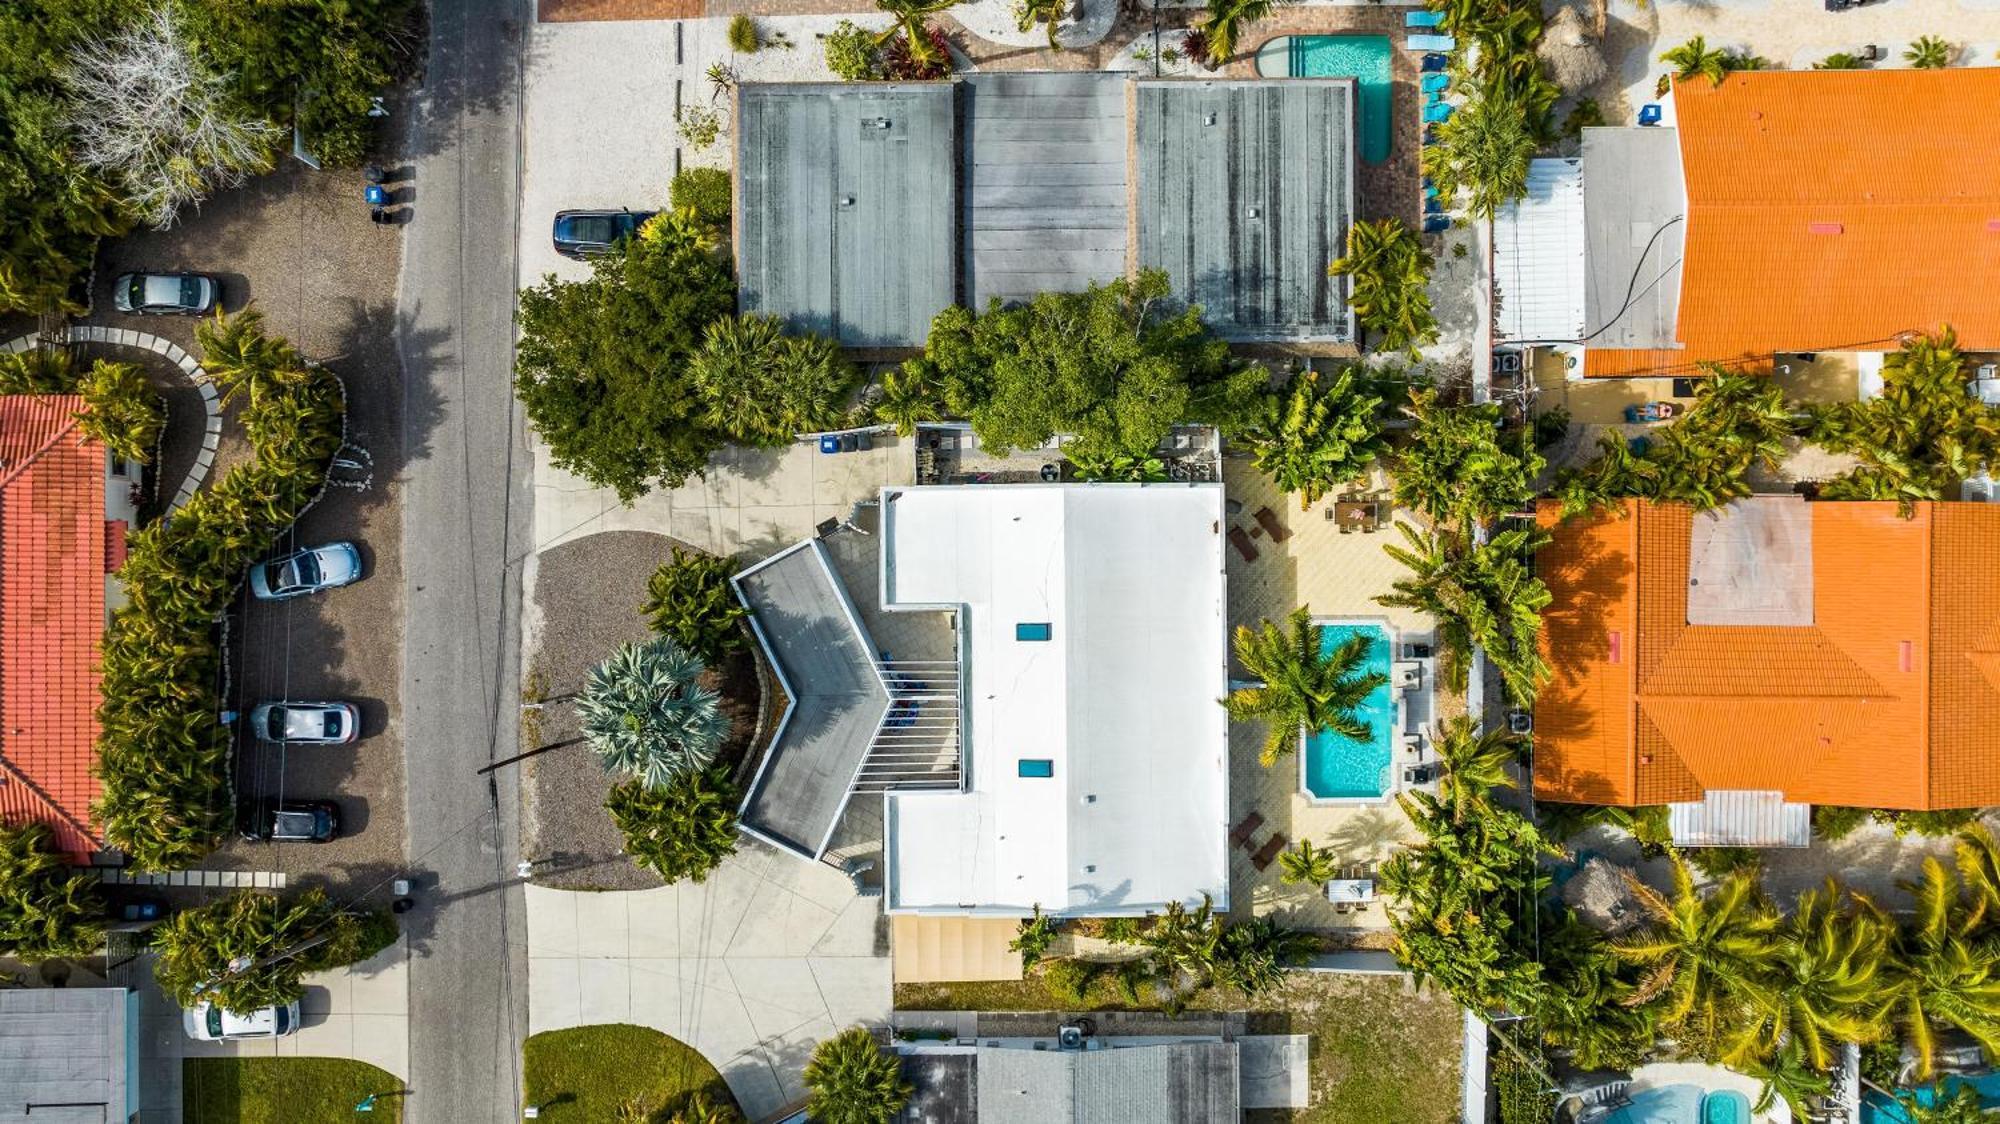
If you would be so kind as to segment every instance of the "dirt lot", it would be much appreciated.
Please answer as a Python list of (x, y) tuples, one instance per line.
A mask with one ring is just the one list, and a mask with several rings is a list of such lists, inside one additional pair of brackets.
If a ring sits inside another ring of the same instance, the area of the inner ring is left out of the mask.
[[(341, 807), (343, 837), (327, 845), (230, 843), (204, 866), (321, 875), (338, 885), (369, 887), (402, 867), (405, 853), (403, 766), (397, 702), (402, 640), (400, 529), (396, 482), (405, 452), (401, 373), (393, 335), (399, 236), (368, 222), (359, 171), (313, 172), (289, 160), (276, 172), (211, 201), (171, 232), (144, 231), (106, 247), (100, 258), (92, 323), (149, 331), (195, 351), (192, 318), (120, 316), (111, 310), (110, 281), (125, 270), (196, 270), (221, 279), (223, 307), (233, 313), (254, 302), (270, 328), (342, 377), (348, 391), (349, 439), (373, 465), (366, 488), (332, 488), (279, 547), (353, 540), (365, 559), (364, 579), (351, 587), (288, 602), (252, 604), (246, 595), (229, 619), (230, 705), (244, 712), (263, 698), (344, 699), (358, 703), (363, 715), (362, 739), (352, 746), (281, 748), (247, 741), (237, 747), (237, 798), (332, 799)], [(247, 453), (232, 411), (226, 413), (217, 474)], [(414, 418), (413, 440), (422, 441), (424, 419)]]

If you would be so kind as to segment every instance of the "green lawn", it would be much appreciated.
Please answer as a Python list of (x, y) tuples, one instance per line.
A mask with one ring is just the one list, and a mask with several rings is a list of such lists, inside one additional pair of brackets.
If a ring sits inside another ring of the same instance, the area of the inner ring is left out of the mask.
[(524, 1045), (525, 1103), (543, 1106), (540, 1119), (551, 1124), (598, 1124), (615, 1119), (619, 1106), (641, 1095), (654, 1113), (671, 1113), (693, 1092), (705, 1089), (718, 1105), (735, 1108), (735, 1102), (716, 1069), (693, 1048), (653, 1029), (615, 1023), (550, 1031), (531, 1036)]
[[(250, 1057), (189, 1059), (183, 1061), (183, 1111), (187, 1124), (352, 1124), (355, 1120), (394, 1124), (402, 1119), (400, 1095), (404, 1082), (375, 1067), (351, 1060), (324, 1058)], [(370, 1094), (379, 1094), (373, 1113), (357, 1114), (354, 1107)]]

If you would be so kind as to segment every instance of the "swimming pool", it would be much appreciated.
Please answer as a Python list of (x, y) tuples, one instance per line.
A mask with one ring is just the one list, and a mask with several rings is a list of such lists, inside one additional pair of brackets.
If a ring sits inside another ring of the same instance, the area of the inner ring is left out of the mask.
[[(1389, 774), (1395, 743), (1402, 724), (1400, 699), (1393, 686), (1386, 682), (1368, 695), (1356, 715), (1370, 726), (1370, 739), (1362, 743), (1325, 729), (1305, 734), (1301, 765), (1301, 788), (1313, 801), (1380, 801), (1392, 788)], [(1390, 675), (1395, 637), (1385, 624), (1367, 621), (1321, 621), (1321, 652), (1329, 653), (1355, 635), (1369, 636), (1371, 643), (1361, 670)]]
[[(1861, 1124), (1911, 1124), (1911, 1117), (1902, 1105), (1879, 1092), (1871, 1090), (1864, 1095), (1861, 1114)], [(1977, 1090), (1981, 1106), (1989, 1111), (2000, 1107), (2000, 1071), (1970, 1077), (1948, 1076), (1939, 1083), (1948, 1094), (1961, 1085), (1969, 1085)], [(1937, 1086), (1926, 1086), (1911, 1090), (1917, 1103), (1927, 1106), (1933, 1105), (1937, 1099)]]
[(1675, 1084), (1644, 1089), (1630, 1094), (1630, 1103), (1617, 1109), (1606, 1118), (1606, 1124), (1752, 1124), (1751, 1104), (1744, 1094), (1731, 1090), (1706, 1091), (1697, 1085)]
[(1390, 156), (1392, 132), (1392, 45), (1389, 37), (1372, 35), (1310, 35), (1290, 37), (1287, 51), (1289, 76), (1298, 77), (1352, 77), (1356, 79), (1359, 148), (1361, 158), (1368, 163), (1381, 163)]

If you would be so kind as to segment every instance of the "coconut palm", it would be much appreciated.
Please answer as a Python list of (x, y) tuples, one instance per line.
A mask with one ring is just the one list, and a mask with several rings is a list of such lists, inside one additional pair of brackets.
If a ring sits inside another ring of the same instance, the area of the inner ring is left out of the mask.
[(0, 827), (0, 954), (32, 963), (55, 957), (84, 957), (97, 954), (103, 948), (103, 905), (97, 880), (85, 871), (71, 866), (55, 848), (52, 830), (45, 824), (32, 821), (17, 826)]
[(1949, 330), (1937, 334), (1913, 336), (1884, 361), (1882, 392), (1867, 401), (1835, 403), (1811, 408), (1807, 438), (1832, 452), (1854, 454), (1860, 466), (1823, 486), (1822, 495), (1832, 499), (1896, 499), (1908, 509), (1912, 500), (1956, 497), (1962, 480), (2000, 457), (2000, 410), (1966, 393), (1965, 360)]
[(1948, 67), (1955, 59), (1958, 53), (1958, 46), (1936, 35), (1924, 35), (1911, 42), (1904, 52), (1902, 57), (1915, 69), (1940, 69)]
[(1730, 54), (1724, 50), (1708, 48), (1703, 36), (1696, 35), (1685, 43), (1670, 49), (1659, 56), (1659, 60), (1672, 66), (1674, 78), (1681, 81), (1690, 80), (1698, 76), (1708, 78), (1712, 85), (1719, 85), (1730, 71)]
[(1356, 713), (1371, 693), (1389, 681), (1384, 672), (1361, 670), (1378, 639), (1358, 632), (1329, 651), (1323, 648), (1321, 627), (1312, 621), (1309, 608), (1302, 606), (1291, 614), (1284, 628), (1266, 619), (1256, 628), (1240, 625), (1235, 632), (1235, 655), (1247, 672), (1262, 682), (1234, 689), (1223, 703), (1233, 721), (1265, 721), (1268, 730), (1259, 758), (1268, 767), (1296, 749), (1302, 734), (1327, 730), (1360, 742), (1373, 737), (1372, 727)]
[(1299, 495), (1301, 511), (1323, 497), (1335, 486), (1362, 477), (1386, 448), (1379, 420), (1381, 397), (1357, 389), (1352, 368), (1342, 370), (1330, 385), (1321, 383), (1318, 371), (1296, 377), (1287, 391), (1267, 396), (1262, 410), (1239, 438), (1251, 451), (1257, 468), (1271, 477), (1282, 490)]
[(1516, 786), (1510, 767), (1521, 762), (1527, 747), (1527, 738), (1503, 727), (1481, 730), (1471, 717), (1457, 716), (1439, 723), (1433, 749), (1445, 770), (1439, 786), (1439, 799), (1457, 821), (1487, 809), (1486, 796), (1494, 788)]
[(1451, 530), (1417, 531), (1407, 523), (1397, 523), (1406, 545), (1385, 544), (1384, 551), (1412, 571), (1392, 583), (1392, 592), (1375, 598), (1383, 606), (1413, 609), (1434, 619), (1444, 659), (1441, 676), (1455, 692), (1465, 690), (1472, 649), (1477, 646), (1500, 675), (1508, 695), (1521, 705), (1530, 704), (1551, 670), (1540, 650), (1541, 614), (1552, 598), (1546, 586), (1530, 569), (1527, 559), (1549, 539), (1543, 531), (1515, 526), (1474, 545), (1466, 534)]
[(818, 1044), (804, 1068), (803, 1080), (809, 1091), (807, 1110), (812, 1119), (827, 1124), (889, 1124), (902, 1112), (915, 1088), (902, 1077), (898, 1056), (883, 1051), (868, 1028), (856, 1026)]
[(881, 384), (881, 396), (874, 407), (875, 417), (880, 422), (893, 425), (900, 436), (909, 437), (914, 435), (919, 425), (939, 420), (942, 415), (939, 399), (941, 395), (934, 379), (935, 370), (927, 361), (918, 359), (884, 373)]
[(1302, 839), (1290, 849), (1282, 852), (1278, 856), (1282, 882), (1289, 884), (1320, 884), (1337, 877), (1339, 866), (1338, 858), (1328, 851), (1315, 846), (1309, 839)]
[(1045, 26), (1049, 49), (1059, 51), (1063, 48), (1057, 35), (1061, 21), (1069, 16), (1075, 0), (1022, 0), (1017, 9), (1017, 28), (1024, 33), (1029, 32), (1038, 24)]
[(1207, 0), (1207, 19), (1199, 26), (1207, 44), (1207, 64), (1210, 69), (1218, 68), (1233, 56), (1243, 27), (1265, 19), (1280, 5), (1291, 3), (1296, 0)]
[(1775, 1057), (1782, 1045), (1795, 1044), (1810, 1067), (1826, 1072), (1844, 1042), (1867, 1043), (1880, 1035), (1883, 1011), (1891, 995), (1890, 946), (1894, 924), (1871, 904), (1839, 886), (1829, 877), (1822, 887), (1801, 893), (1792, 912), (1776, 929), (1776, 952), (1766, 977), (1747, 989), (1746, 1017), (1737, 1026), (1723, 1061), (1730, 1064)]
[(1933, 1072), (1937, 1029), (1948, 1026), (1969, 1035), (1989, 1051), (2000, 1055), (2000, 949), (1979, 935), (1986, 907), (1978, 892), (1964, 893), (1966, 880), (1933, 857), (1926, 860), (1922, 880), (1908, 887), (1915, 899), (1915, 917), (1899, 930), (1893, 971), (1894, 993), (1890, 1013), (1917, 1062), (1917, 1078), (1928, 1080)]
[(1818, 1100), (1831, 1092), (1830, 1082), (1825, 1073), (1814, 1068), (1804, 1056), (1802, 1047), (1797, 1042), (1787, 1041), (1773, 1057), (1751, 1059), (1740, 1066), (1743, 1073), (1763, 1083), (1759, 1097), (1753, 1105), (1753, 1112), (1760, 1115), (1771, 1111), (1777, 1102), (1782, 1101), (1788, 1106), (1793, 1120), (1813, 1120)]
[(1431, 308), (1428, 285), (1433, 259), (1418, 234), (1399, 219), (1390, 219), (1357, 222), (1349, 228), (1347, 252), (1329, 265), (1329, 275), (1349, 277), (1351, 289), (1347, 300), (1355, 313), (1363, 343), (1369, 330), (1381, 333), (1380, 350), (1403, 350), (1415, 355), (1419, 346), (1437, 339), (1437, 324)]
[(1670, 898), (1635, 878), (1627, 877), (1634, 894), (1652, 922), (1644, 931), (1608, 942), (1614, 957), (1643, 971), (1638, 987), (1625, 1001), (1632, 1006), (1660, 1001), (1662, 1023), (1671, 1030), (1679, 1024), (1700, 1022), (1705, 1029), (1732, 1025), (1746, 1013), (1746, 1004), (1778, 957), (1777, 914), (1758, 888), (1759, 871), (1753, 868), (1735, 870), (1704, 894), (1696, 890), (1687, 865), (1676, 857), (1673, 863), (1674, 892)]
[(907, 45), (910, 61), (920, 69), (928, 70), (942, 64), (930, 35), (928, 19), (958, 5), (963, 0), (875, 0), (879, 9), (893, 17), (896, 22), (876, 37), (877, 47), (887, 46), (900, 35)]
[(1955, 844), (1956, 871), (1968, 894), (1973, 915), (1969, 924), (1974, 930), (1982, 929), (1989, 922), (2000, 917), (2000, 842), (1985, 824), (1975, 824), (1960, 831)]
[(717, 693), (697, 683), (706, 669), (700, 659), (670, 637), (662, 636), (625, 646), (590, 672), (585, 688), (575, 704), (583, 736), (597, 752), (607, 770), (636, 778), (653, 787), (665, 787), (681, 776), (707, 766), (729, 729), (731, 720), (721, 712)]
[(1463, 190), (1472, 213), (1489, 222), (1503, 205), (1526, 195), (1529, 168), (1547, 129), (1548, 110), (1555, 100), (1546, 93), (1560, 94), (1550, 83), (1542, 96), (1535, 96), (1539, 87), (1524, 87), (1495, 76), (1476, 88), (1468, 101), (1450, 119), (1437, 127), (1437, 143), (1424, 148), (1423, 168), (1448, 204)]

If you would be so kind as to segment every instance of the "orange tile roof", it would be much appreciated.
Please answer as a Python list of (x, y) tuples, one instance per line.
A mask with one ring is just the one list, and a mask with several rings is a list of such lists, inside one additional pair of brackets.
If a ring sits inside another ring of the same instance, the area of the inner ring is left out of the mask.
[(1967, 350), (2000, 350), (2000, 286), (1973, 279), (2000, 277), (2000, 100), (2000, 67), (1929, 70), (1740, 72), (1716, 86), (1702, 79), (1675, 86), (1674, 98), (1689, 205), (1677, 337), (1696, 358), (1727, 359), (1786, 351), (1891, 349), (1896, 333), (1952, 326)]
[(2000, 589), (1990, 579), (1990, 561), (2000, 555), (2000, 506), (1927, 502), (1904, 520), (1893, 503), (1812, 503), (1813, 624), (1805, 627), (1687, 624), (1691, 509), (1629, 500), (1617, 513), (1563, 522), (1555, 505), (1544, 503), (1538, 517), (1555, 537), (1537, 561), (1555, 600), (1545, 616), (1543, 646), (1555, 674), (1536, 707), (1536, 793), (1546, 799), (1630, 805), (1695, 800), (1707, 789), (1779, 790), (1798, 802), (1897, 808), (1964, 807), (2000, 803)]
[(106, 546), (104, 452), (77, 429), (73, 416), (84, 407), (79, 397), (0, 396), (0, 817), (12, 823), (31, 818), (49, 823), (62, 849), (81, 861), (100, 848), (89, 823), (90, 806), (101, 790), (91, 771), (95, 760), (98, 647), (104, 624)]

